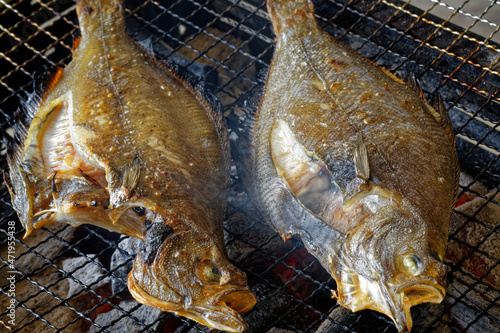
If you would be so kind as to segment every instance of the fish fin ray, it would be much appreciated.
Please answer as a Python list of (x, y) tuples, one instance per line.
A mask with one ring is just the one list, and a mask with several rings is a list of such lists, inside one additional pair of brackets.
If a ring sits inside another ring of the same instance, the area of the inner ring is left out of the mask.
[(361, 133), (357, 139), (357, 146), (354, 153), (354, 161), (356, 173), (357, 176), (365, 181), (368, 181), (370, 174), (370, 170), (368, 157), (367, 150), (362, 138)]
[(219, 141), (221, 145), (221, 150), (225, 156), (223, 158), (226, 162), (227, 172), (229, 172), (231, 156), (230, 155), (230, 149), (227, 125), (222, 110), (222, 106), (220, 102), (212, 92), (204, 87), (201, 80), (195, 76), (185, 67), (168, 60), (163, 61), (157, 60), (154, 56), (152, 59), (181, 82), (187, 90), (191, 92), (196, 98), (200, 104), (204, 106), (216, 129), (219, 136)]
[(146, 229), (145, 217), (142, 217), (135, 213), (132, 208), (137, 207), (142, 207), (141, 205), (128, 203), (128, 204), (122, 205), (111, 210), (108, 214), (112, 224), (108, 227), (105, 227), (110, 230), (115, 229), (121, 230), (119, 232), (126, 234), (133, 237), (143, 239), (144, 235), (143, 234)]
[[(113, 209), (117, 209), (115, 215), (118, 216), (111, 219), (115, 222), (119, 216), (130, 206), (130, 200), (133, 196), (134, 191), (138, 184), (140, 173), (140, 158), (136, 154), (134, 158), (126, 167), (122, 173), (111, 167), (106, 167), (106, 179), (110, 195), (110, 204)], [(122, 213), (121, 209), (125, 209)]]
[(437, 121), (443, 128), (448, 139), (449, 139), (453, 146), (455, 145), (455, 135), (451, 120), (443, 100), (439, 93), (436, 92), (430, 95), (429, 103), (437, 112), (441, 116)]
[(49, 176), (50, 172), (47, 172), (44, 162), (43, 141), (48, 139), (46, 135), (46, 130), (50, 122), (51, 116), (58, 114), (61, 112), (66, 112), (68, 101), (71, 97), (70, 94), (66, 93), (60, 97), (42, 106), (34, 117), (24, 144), (20, 165), (22, 169), (31, 174), (41, 177)]
[(415, 72), (414, 74), (413, 72), (409, 74), (404, 81), (410, 89), (411, 89), (422, 98), (425, 99), (425, 95), (419, 81), (416, 77)]
[(151, 36), (140, 41), (137, 41), (137, 45), (138, 44), (148, 53), (152, 55), (156, 55), (155, 54), (153, 46), (153, 42)]
[(131, 193), (134, 190), (138, 183), (140, 174), (140, 167), (141, 163), (138, 155), (135, 155), (135, 156), (132, 162), (126, 169), (123, 174), (122, 188), (123, 187), (127, 191)]
[[(429, 103), (436, 111), (441, 117), (441, 121), (438, 121), (444, 130), (446, 136), (450, 142), (453, 149), (451, 150), (453, 155), (452, 158), (456, 160), (454, 173), (454, 177), (457, 183), (460, 176), (460, 170), (458, 160), (458, 156), (456, 150), (456, 138), (455, 133), (450, 117), (443, 100), (439, 93), (435, 92), (430, 97)], [(454, 195), (455, 198), (458, 198), (458, 187), (456, 187)]]

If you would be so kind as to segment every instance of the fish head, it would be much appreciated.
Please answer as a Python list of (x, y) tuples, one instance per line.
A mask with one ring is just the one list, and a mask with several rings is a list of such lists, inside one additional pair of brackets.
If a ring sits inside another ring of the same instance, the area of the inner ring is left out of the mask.
[(134, 267), (128, 278), (129, 289), (135, 298), (145, 304), (189, 318), (211, 328), (232, 332), (242, 332), (246, 330), (247, 326), (240, 313), (247, 311), (257, 302), (254, 296), (247, 286), (246, 274), (234, 266), (228, 261), (225, 249), (207, 234), (193, 229), (180, 231), (171, 229), (163, 223), (155, 223), (148, 232), (144, 243), (134, 262)]
[(439, 238), (439, 233), (423, 220), (421, 216), (413, 211), (392, 207), (383, 207), (365, 223), (348, 234), (341, 256), (331, 257), (331, 267), (338, 286), (338, 296), (339, 303), (354, 311), (370, 309), (383, 313), (392, 319), (400, 332), (410, 331), (412, 326), (410, 307), (423, 303), (441, 303), (445, 294), (445, 279), (447, 270), (443, 262), (443, 245), (446, 241)]

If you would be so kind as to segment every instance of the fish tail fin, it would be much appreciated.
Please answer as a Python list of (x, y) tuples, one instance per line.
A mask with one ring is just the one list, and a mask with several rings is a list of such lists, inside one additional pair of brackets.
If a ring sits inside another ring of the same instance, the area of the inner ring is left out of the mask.
[(282, 31), (288, 27), (299, 26), (301, 27), (300, 31), (296, 31), (306, 34), (310, 32), (319, 31), (314, 14), (314, 4), (309, 0), (268, 0), (267, 3), (268, 12), (271, 18), (274, 30), (276, 35), (279, 36)]
[(123, 0), (77, 0), (77, 12), (82, 38), (85, 39), (88, 35), (90, 39), (95, 33), (97, 29), (113, 30), (113, 29), (125, 31), (125, 17), (123, 5)]

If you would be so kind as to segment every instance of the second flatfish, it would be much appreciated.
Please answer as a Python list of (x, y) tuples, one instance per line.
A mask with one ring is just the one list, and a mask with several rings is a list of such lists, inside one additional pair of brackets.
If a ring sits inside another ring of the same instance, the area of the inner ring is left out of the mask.
[(268, 0), (268, 9), (276, 36), (275, 51), (253, 133), (252, 161), (250, 166), (253, 195), (267, 220), (285, 239), (298, 234), (306, 247), (332, 275), (337, 284), (336, 298), (340, 304), (354, 311), (370, 309), (384, 313), (392, 319), (399, 331), (409, 331), (412, 326), (410, 307), (425, 302), (440, 302), (445, 296), (445, 266), (443, 262), (447, 243), (449, 222), (456, 198), (458, 186), (458, 166), (453, 132), (446, 111), (437, 96), (432, 106), (426, 102), (416, 83), (408, 85), (340, 43), (317, 26), (312, 2), (304, 0)]

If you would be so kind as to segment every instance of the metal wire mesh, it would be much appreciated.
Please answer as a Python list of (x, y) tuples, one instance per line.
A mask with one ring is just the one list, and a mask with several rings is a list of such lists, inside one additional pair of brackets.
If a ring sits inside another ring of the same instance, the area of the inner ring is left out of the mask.
[[(500, 2), (491, 0), (470, 1), (458, 0), (326, 0), (315, 2), (320, 26), (365, 56), (402, 77), (414, 72), (426, 93), (440, 92), (446, 104), (456, 132), (462, 175), (460, 204), (453, 218), (446, 264), (450, 267), (448, 295), (441, 305), (421, 305), (413, 310), (415, 331), (490, 332), (498, 331), (500, 326), (500, 212), (500, 132), (499, 90), (500, 86), (499, 18)], [(0, 320), (4, 327), (17, 332), (50, 331), (92, 331), (199, 332), (207, 329), (191, 321), (138, 304), (132, 299), (126, 288), (126, 277), (138, 247), (138, 241), (89, 226), (74, 228), (56, 225), (36, 231), (32, 236), (22, 240), (23, 231), (11, 207), (7, 188), (4, 183), (0, 188)], [(273, 34), (263, 0), (210, 0), (146, 1), (126, 1), (128, 30), (134, 38), (152, 46), (159, 57), (179, 63), (202, 79), (202, 83), (221, 100), (225, 116), (231, 121), (244, 95), (263, 85), (267, 68), (273, 53)], [(246, 196), (237, 172), (233, 170), (227, 221), (225, 227), (229, 256), (236, 265), (247, 272), (250, 286), (259, 300), (255, 308), (245, 315), (252, 332), (267, 332), (274, 328), (300, 332), (396, 332), (390, 320), (371, 310), (353, 314), (340, 308), (330, 297), (334, 282), (313, 257), (307, 254), (298, 240), (285, 242), (262, 221), (250, 198)], [(15, 112), (36, 88), (46, 74), (70, 61), (73, 37), (78, 33), (74, 2), (68, 0), (0, 1), (0, 121), (3, 137), (10, 135)], [(2, 145), (0, 165), (6, 171), (5, 145)], [(16, 315), (15, 325), (9, 323), (12, 308)]]

